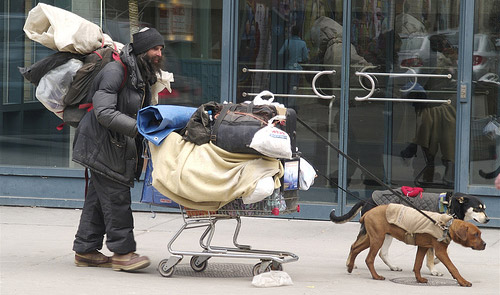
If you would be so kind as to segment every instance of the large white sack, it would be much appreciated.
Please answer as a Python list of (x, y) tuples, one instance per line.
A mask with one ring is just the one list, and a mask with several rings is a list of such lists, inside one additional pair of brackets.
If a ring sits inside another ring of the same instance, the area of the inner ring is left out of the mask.
[(108, 35), (104, 34), (99, 26), (69, 11), (43, 3), (40, 3), (29, 12), (23, 29), (28, 38), (47, 47), (57, 51), (69, 52), (81, 54), (87, 54), (104, 45), (112, 45), (113, 41)]

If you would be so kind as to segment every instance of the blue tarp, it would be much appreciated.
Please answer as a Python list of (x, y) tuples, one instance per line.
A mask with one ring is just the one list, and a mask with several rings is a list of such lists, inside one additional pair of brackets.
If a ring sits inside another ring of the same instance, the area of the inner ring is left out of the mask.
[(138, 111), (137, 124), (139, 133), (143, 135), (148, 140), (156, 145), (160, 145), (164, 138), (169, 135), (172, 131), (184, 128), (193, 114), (198, 108), (173, 105), (158, 105), (154, 106), (149, 106)]

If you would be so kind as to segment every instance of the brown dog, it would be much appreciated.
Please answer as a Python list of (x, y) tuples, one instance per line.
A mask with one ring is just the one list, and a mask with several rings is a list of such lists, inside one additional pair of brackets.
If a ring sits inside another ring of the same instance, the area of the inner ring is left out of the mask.
[[(374, 280), (384, 280), (385, 278), (376, 273), (374, 266), (374, 260), (384, 241), (385, 235), (388, 234), (401, 241), (405, 241), (407, 234), (405, 230), (388, 222), (386, 216), (388, 205), (381, 205), (369, 211), (361, 217), (360, 221), (366, 229), (366, 233), (361, 232), (351, 247), (347, 265), (349, 274), (353, 269), (356, 256), (365, 249), (370, 248), (370, 249), (365, 261)], [(423, 278), (420, 272), (425, 254), (429, 248), (434, 248), (437, 256), (461, 286), (471, 286), (472, 284), (463, 278), (451, 261), (447, 253), (448, 243), (440, 241), (430, 234), (424, 233), (416, 233), (414, 236), (414, 241), (418, 248), (414, 264), (414, 271), (417, 281), (421, 283), (426, 283), (427, 279)], [(454, 219), (449, 229), (449, 237), (457, 243), (465, 247), (469, 247), (475, 250), (485, 250), (486, 243), (481, 238), (481, 233), (479, 229), (471, 223), (456, 219)]]

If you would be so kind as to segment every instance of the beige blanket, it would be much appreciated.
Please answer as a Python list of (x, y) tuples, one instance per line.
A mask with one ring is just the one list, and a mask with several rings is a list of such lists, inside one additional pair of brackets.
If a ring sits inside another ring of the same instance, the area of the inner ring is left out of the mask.
[[(419, 233), (426, 233), (431, 235), (438, 239), (443, 237), (443, 230), (438, 226), (433, 223), (425, 216), (416, 210), (410, 207), (399, 204), (389, 204), (386, 213), (386, 217), (388, 222), (402, 228), (410, 234)], [(427, 211), (422, 211), (440, 224), (444, 225), (453, 218), (450, 215)]]
[(249, 196), (255, 189), (257, 182), (262, 178), (270, 176), (275, 178), (275, 189), (281, 185), (279, 179), (283, 174), (283, 167), (280, 161), (276, 159), (254, 155), (228, 152), (210, 143), (201, 145), (196, 145), (183, 139), (179, 134), (173, 132), (158, 146), (150, 143), (151, 157), (153, 163), (152, 184), (159, 192), (183, 206), (195, 209), (206, 210), (216, 210), (233, 200), (240, 197)]

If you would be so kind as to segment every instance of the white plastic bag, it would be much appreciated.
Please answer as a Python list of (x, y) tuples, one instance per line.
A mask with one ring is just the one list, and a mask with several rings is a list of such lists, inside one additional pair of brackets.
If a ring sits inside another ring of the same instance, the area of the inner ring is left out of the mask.
[(274, 189), (274, 181), (273, 177), (269, 176), (267, 177), (261, 178), (257, 183), (254, 191), (251, 195), (242, 197), (242, 200), (244, 204), (250, 204), (258, 202), (269, 196), (273, 193)]
[(151, 101), (151, 105), (157, 105), (158, 103), (158, 94), (166, 88), (169, 92), (170, 93), (172, 93), (171, 85), (174, 81), (174, 77), (173, 73), (166, 71), (161, 70), (161, 75), (157, 73), (157, 79), (156, 83), (152, 85), (151, 90), (152, 96)]
[[(269, 105), (273, 102), (274, 98), (274, 94), (271, 92), (267, 90), (265, 90), (261, 92), (253, 99), (253, 104), (256, 105)], [(272, 97), (267, 100), (266, 100), (262, 98), (264, 96), (270, 96)]]
[(313, 185), (316, 174), (315, 170), (307, 161), (302, 158), (300, 158), (299, 173), (299, 189), (302, 190), (307, 190)]
[(495, 139), (495, 136), (500, 136), (500, 125), (497, 121), (493, 120), (492, 120), (485, 126), (483, 130), (483, 134), (487, 136), (489, 138), (493, 140)]
[(53, 112), (62, 119), (62, 112), (65, 108), (63, 101), (64, 97), (67, 93), (76, 73), (83, 65), (82, 61), (75, 59), (71, 59), (67, 62), (51, 70), (42, 77), (36, 89), (35, 96), (46, 108)]
[(284, 116), (277, 116), (269, 120), (268, 126), (261, 129), (255, 133), (249, 146), (257, 151), (262, 154), (269, 157), (285, 159), (290, 159), (292, 155), (290, 139), (289, 135), (284, 131), (275, 127), (272, 123), (275, 119), (284, 119)]
[(265, 272), (258, 275), (254, 276), (252, 281), (252, 285), (256, 287), (271, 287), (284, 286), (293, 285), (292, 279), (286, 272), (282, 271), (268, 271), (270, 272)]
[[(282, 104), (278, 102), (274, 102), (274, 94), (268, 90), (264, 90), (257, 95), (255, 97), (252, 101), (245, 101), (245, 103), (252, 103), (255, 105), (272, 105), (276, 107), (277, 108), (281, 108), (286, 109), (286, 107)], [(267, 99), (262, 98), (268, 96), (271, 98)]]

